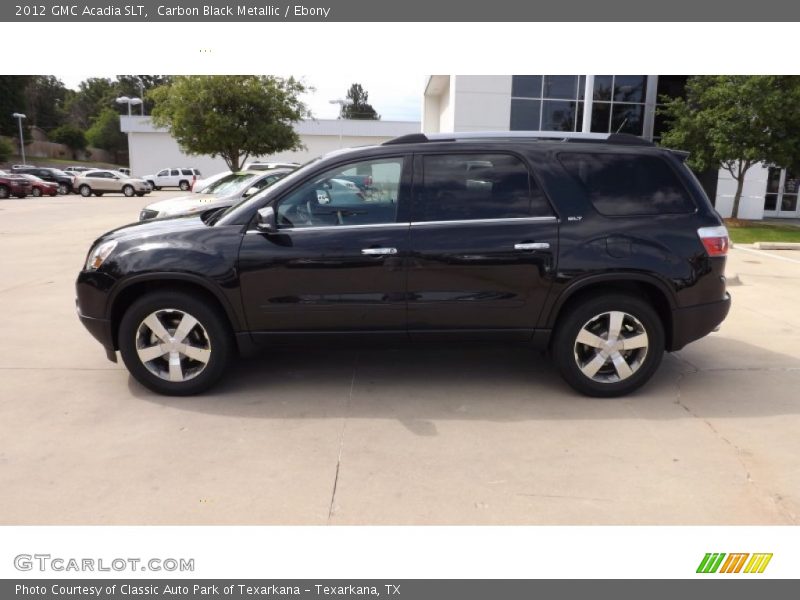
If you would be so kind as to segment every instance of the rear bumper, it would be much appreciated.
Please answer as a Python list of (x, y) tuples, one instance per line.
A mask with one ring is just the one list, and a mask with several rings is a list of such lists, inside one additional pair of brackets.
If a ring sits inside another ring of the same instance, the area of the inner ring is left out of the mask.
[(689, 343), (701, 338), (715, 330), (724, 320), (729, 312), (731, 301), (730, 295), (726, 292), (724, 299), (716, 302), (705, 304), (673, 309), (672, 314), (672, 332), (671, 341), (667, 350), (672, 351), (679, 350)]

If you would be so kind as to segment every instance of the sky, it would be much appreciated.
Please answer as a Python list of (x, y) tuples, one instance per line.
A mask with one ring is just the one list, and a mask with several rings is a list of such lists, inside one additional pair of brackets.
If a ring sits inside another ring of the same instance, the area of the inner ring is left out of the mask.
[[(381, 116), (382, 120), (419, 121), (421, 116), (422, 95), (426, 79), (425, 74), (411, 75), (402, 73), (382, 74), (324, 74), (315, 74), (300, 76), (307, 85), (313, 87), (315, 91), (305, 95), (304, 100), (311, 110), (316, 119), (334, 118), (338, 116), (339, 107), (328, 102), (332, 100), (345, 98), (348, 89), (352, 83), (360, 83), (369, 95), (369, 102)], [(56, 75), (67, 87), (75, 89), (81, 81), (90, 77), (114, 77), (114, 75), (93, 73), (87, 74), (76, 73), (72, 75)]]

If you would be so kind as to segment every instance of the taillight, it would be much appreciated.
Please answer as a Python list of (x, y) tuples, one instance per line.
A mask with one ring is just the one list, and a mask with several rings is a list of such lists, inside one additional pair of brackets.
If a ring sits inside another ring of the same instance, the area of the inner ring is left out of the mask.
[(698, 229), (698, 234), (709, 256), (713, 257), (718, 256), (726, 256), (729, 248), (729, 236), (726, 226), (717, 226), (715, 227), (704, 227)]

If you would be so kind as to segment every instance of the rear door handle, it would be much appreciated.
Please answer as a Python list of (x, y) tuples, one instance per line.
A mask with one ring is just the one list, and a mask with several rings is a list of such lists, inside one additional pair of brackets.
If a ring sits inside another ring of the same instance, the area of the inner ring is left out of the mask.
[(392, 247), (385, 247), (383, 248), (366, 248), (361, 250), (362, 254), (367, 255), (392, 255), (397, 254), (397, 249)]
[(514, 245), (514, 250), (544, 250), (550, 248), (550, 244), (546, 242), (528, 242), (524, 243), (518, 243)]

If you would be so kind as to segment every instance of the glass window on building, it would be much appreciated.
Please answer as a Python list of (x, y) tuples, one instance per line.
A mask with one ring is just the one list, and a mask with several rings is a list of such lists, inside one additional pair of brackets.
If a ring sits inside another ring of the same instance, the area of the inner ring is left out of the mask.
[(800, 188), (800, 175), (790, 170), (777, 167), (769, 167), (763, 212), (769, 216), (798, 217), (798, 192)]
[(643, 135), (644, 127), (644, 112), (647, 84), (647, 75), (596, 75), (594, 82), (593, 102), (591, 131), (598, 133), (628, 133), (639, 136)]
[(514, 75), (512, 79), (512, 92), (510, 129), (514, 131), (579, 131), (582, 123), (585, 76), (571, 75)]
[(653, 135), (653, 141), (657, 142), (660, 141), (662, 133), (666, 130), (668, 124), (666, 118), (659, 112), (658, 108), (669, 98), (685, 98), (686, 94), (686, 87), (688, 76), (684, 75), (659, 75), (658, 77), (656, 98), (657, 106), (654, 122)]

